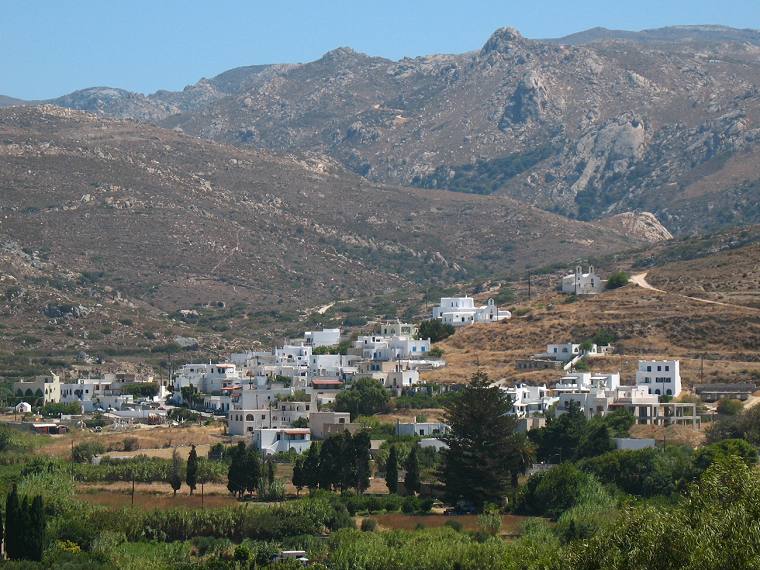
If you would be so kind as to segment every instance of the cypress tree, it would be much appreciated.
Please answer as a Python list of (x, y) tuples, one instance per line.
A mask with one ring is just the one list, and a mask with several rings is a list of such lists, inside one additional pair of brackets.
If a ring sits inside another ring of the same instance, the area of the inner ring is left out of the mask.
[(421, 489), (420, 472), (417, 454), (418, 446), (415, 444), (411, 449), (407, 457), (405, 464), (405, 472), (404, 483), (407, 494), (413, 494), (418, 493)]
[(24, 496), (20, 504), (18, 511), (18, 536), (16, 537), (17, 543), (18, 559), (31, 559), (32, 551), (32, 542), (30, 538), (31, 523), (30, 508), (30, 504), (27, 496)]
[(369, 434), (365, 431), (359, 431), (353, 438), (351, 448), (353, 452), (354, 474), (353, 485), (359, 493), (363, 493), (369, 486), (370, 482), (369, 480), (371, 472), (370, 465), (370, 453), (371, 443)]
[(7, 556), (11, 559), (15, 559), (19, 558), (19, 537), (22, 530), (20, 526), (19, 505), (17, 489), (15, 483), (6, 499), (5, 521), (6, 535), (6, 539), (5, 548)]
[(259, 453), (254, 449), (249, 449), (244, 456), (245, 458), (243, 466), (243, 476), (245, 488), (248, 493), (252, 493), (258, 489), (262, 475), (262, 468)]
[(182, 482), (181, 471), (181, 463), (180, 459), (179, 454), (176, 448), (175, 448), (172, 455), (172, 462), (170, 478), (170, 484), (173, 490), (175, 497), (177, 492), (181, 487)]
[(318, 480), (319, 488), (325, 490), (330, 490), (335, 486), (340, 485), (341, 463), (341, 452), (340, 436), (335, 435), (327, 438), (321, 445), (319, 457), (319, 469)]
[(192, 495), (197, 485), (198, 479), (198, 458), (195, 445), (192, 445), (187, 461), (186, 472), (186, 482), (190, 490), (190, 495)]
[(44, 549), (45, 528), (46, 524), (42, 496), (37, 495), (32, 502), (29, 517), (30, 526), (27, 532), (29, 538), (28, 542), (29, 546), (27, 556), (30, 560), (41, 561)]
[(270, 487), (275, 481), (275, 466), (274, 461), (270, 458), (267, 462), (267, 482)]
[(228, 469), (228, 490), (235, 495), (242, 498), (245, 490), (245, 472), (246, 452), (245, 443), (239, 442), (237, 446), (231, 451), (231, 462)]
[(300, 495), (300, 491), (307, 485), (307, 481), (304, 464), (305, 464), (305, 459), (302, 457), (298, 457), (295, 462), (293, 467), (292, 482), (297, 491), (297, 496)]
[(320, 463), (320, 446), (316, 443), (312, 443), (310, 447), (303, 465), (304, 477), (304, 484), (311, 490), (316, 489), (319, 485)]
[(386, 462), (385, 475), (386, 484), (390, 493), (394, 494), (398, 492), (398, 455), (396, 446), (392, 445)]

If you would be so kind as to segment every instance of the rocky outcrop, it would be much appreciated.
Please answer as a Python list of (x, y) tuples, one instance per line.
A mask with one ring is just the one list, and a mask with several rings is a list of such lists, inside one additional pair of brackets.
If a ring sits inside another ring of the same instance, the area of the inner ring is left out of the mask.
[(668, 240), (674, 237), (667, 228), (659, 222), (655, 215), (649, 212), (624, 212), (599, 220), (603, 225), (612, 228), (636, 239), (651, 243), (655, 243)]
[(550, 105), (547, 88), (542, 77), (537, 73), (531, 70), (521, 81), (509, 99), (499, 124), (500, 130), (506, 130), (515, 125), (523, 125), (529, 122), (541, 120)]

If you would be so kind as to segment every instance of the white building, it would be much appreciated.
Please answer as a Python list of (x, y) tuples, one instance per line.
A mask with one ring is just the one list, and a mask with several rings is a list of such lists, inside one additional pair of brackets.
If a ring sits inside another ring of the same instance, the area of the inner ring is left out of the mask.
[(285, 427), (277, 423), (272, 422), (272, 411), (268, 409), (248, 410), (241, 409), (237, 410), (230, 410), (227, 420), (228, 424), (228, 433), (233, 436), (250, 435), (256, 430), (261, 429), (267, 429)]
[(305, 331), (303, 341), (305, 345), (315, 348), (323, 346), (334, 346), (340, 343), (341, 330), (338, 328), (334, 329), (324, 329), (321, 331)]
[(546, 354), (540, 356), (547, 356), (555, 360), (566, 362), (581, 354), (581, 345), (573, 343), (562, 343), (558, 344), (548, 344)]
[(31, 413), (32, 409), (32, 407), (29, 403), (25, 402), (20, 402), (20, 403), (16, 405), (14, 409), (16, 414), (22, 414)]
[(680, 363), (678, 360), (640, 360), (638, 369), (636, 375), (636, 385), (640, 388), (645, 389), (651, 394), (676, 397), (680, 394), (681, 390)]
[(277, 428), (273, 429), (264, 428), (254, 430), (253, 435), (253, 443), (256, 449), (260, 450), (265, 455), (275, 454), (281, 452), (285, 453), (292, 449), (299, 453), (301, 453), (308, 450), (311, 444), (311, 434), (309, 428)]
[(511, 318), (511, 312), (504, 310), (499, 310), (493, 299), (489, 299), (486, 305), (482, 306), (476, 306), (473, 299), (469, 297), (453, 297), (449, 298), (441, 298), (439, 306), (433, 308), (432, 319), (439, 319), (444, 323), (457, 327), (464, 326), (476, 323), (495, 322)]
[(75, 383), (61, 383), (61, 403), (80, 403), (84, 412), (91, 412), (99, 409), (104, 411), (110, 409), (119, 410), (126, 406), (134, 403), (132, 394), (121, 394), (119, 383), (111, 380), (86, 378), (88, 379), (78, 379)]
[(228, 388), (241, 383), (241, 378), (234, 363), (222, 363), (210, 364), (187, 364), (180, 368), (175, 375), (173, 382), (175, 389), (175, 393), (180, 394), (181, 388), (192, 386), (202, 393), (209, 393), (220, 392), (224, 388)]
[(509, 395), (512, 402), (512, 414), (519, 418), (529, 417), (533, 415), (546, 413), (552, 405), (558, 401), (558, 398), (549, 395), (549, 390), (545, 385), (535, 386), (524, 384), (519, 384), (514, 386), (501, 388)]
[(418, 328), (416, 325), (409, 323), (401, 323), (398, 319), (394, 322), (387, 322), (382, 324), (380, 328), (380, 334), (385, 337), (402, 336), (413, 338), (418, 334)]
[(61, 384), (59, 376), (51, 372), (49, 376), (37, 376), (33, 380), (16, 382), (13, 385), (13, 392), (17, 398), (38, 399), (44, 404), (60, 402), (61, 396)]
[(423, 437), (446, 434), (450, 431), (450, 427), (446, 424), (438, 422), (426, 422), (422, 423), (397, 423), (396, 428), (396, 436), (419, 436)]
[(584, 273), (581, 266), (576, 266), (575, 273), (566, 276), (562, 278), (561, 287), (561, 292), (582, 295), (596, 294), (604, 291), (604, 281), (594, 271), (593, 266), (589, 266), (588, 272)]
[(384, 382), (385, 387), (394, 391), (399, 395), (404, 388), (407, 388), (419, 383), (419, 372), (414, 369), (405, 368), (398, 364), (393, 371), (387, 373)]

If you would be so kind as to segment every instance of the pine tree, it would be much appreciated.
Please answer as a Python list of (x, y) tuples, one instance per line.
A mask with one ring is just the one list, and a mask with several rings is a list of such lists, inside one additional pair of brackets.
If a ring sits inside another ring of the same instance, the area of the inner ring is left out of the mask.
[(514, 443), (515, 419), (508, 413), (512, 410), (510, 398), (498, 386), (493, 386), (485, 373), (477, 372), (463, 391), (446, 405), (445, 421), (452, 429), (442, 439), (448, 444), (440, 474), (444, 487), (446, 500), (452, 505), (462, 500), (472, 502), (480, 510), (486, 503), (501, 504), (510, 487), (510, 472), (514, 463)]
[(316, 443), (312, 443), (310, 447), (303, 465), (305, 486), (312, 490), (316, 489), (319, 485), (320, 463), (320, 446)]
[(181, 462), (179, 454), (176, 448), (175, 448), (172, 455), (172, 463), (170, 477), (170, 484), (173, 490), (175, 497), (177, 492), (181, 487), (182, 482), (181, 469)]
[(394, 494), (398, 492), (398, 455), (396, 446), (392, 445), (386, 462), (385, 475), (386, 484), (390, 493)]
[(413, 494), (417, 493), (421, 490), (420, 471), (417, 453), (418, 446), (415, 444), (410, 451), (405, 462), (405, 470), (404, 485), (407, 494)]
[(307, 485), (307, 479), (305, 471), (305, 459), (302, 457), (298, 457), (295, 462), (293, 467), (292, 482), (297, 491), (297, 496), (300, 495), (300, 491)]
[(18, 497), (17, 488), (15, 483), (6, 499), (5, 521), (6, 537), (5, 549), (7, 556), (11, 559), (16, 559), (20, 558), (19, 547), (19, 536), (22, 531), (19, 513), (20, 507)]
[(27, 532), (29, 536), (29, 546), (27, 555), (30, 560), (41, 561), (44, 549), (44, 543), (46, 522), (45, 517), (42, 498), (39, 494), (34, 499), (31, 505), (30, 512), (30, 526)]
[(195, 445), (192, 445), (187, 461), (186, 472), (186, 482), (190, 490), (190, 495), (192, 495), (197, 485), (198, 479), (198, 458)]

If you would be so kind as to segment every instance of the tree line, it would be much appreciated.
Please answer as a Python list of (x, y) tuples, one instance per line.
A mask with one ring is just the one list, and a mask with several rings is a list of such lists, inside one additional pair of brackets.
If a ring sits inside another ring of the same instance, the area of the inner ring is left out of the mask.
[(42, 497), (38, 494), (30, 502), (28, 496), (19, 501), (17, 486), (15, 484), (6, 498), (5, 525), (0, 521), (0, 542), (4, 541), (5, 551), (8, 558), (15, 560), (22, 559), (40, 561), (43, 555), (46, 523)]
[(306, 455), (296, 459), (293, 471), (293, 483), (299, 493), (303, 488), (344, 491), (351, 488), (362, 494), (368, 487), (371, 472), (370, 461), (370, 438), (367, 432), (361, 431), (353, 435), (346, 431), (341, 434), (332, 436), (321, 443), (312, 443)]

